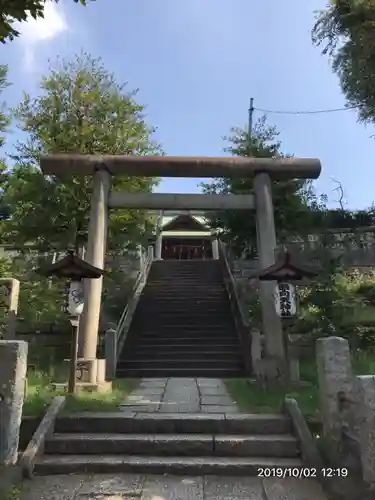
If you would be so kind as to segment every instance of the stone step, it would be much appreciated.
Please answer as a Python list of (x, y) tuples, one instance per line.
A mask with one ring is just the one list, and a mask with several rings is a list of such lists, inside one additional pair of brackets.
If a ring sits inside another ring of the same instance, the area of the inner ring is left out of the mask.
[[(201, 350), (199, 346), (194, 349), (187, 349), (179, 347), (168, 350), (163, 346), (149, 348), (141, 346), (131, 350), (131, 356), (135, 359), (150, 359), (153, 357), (163, 359), (179, 359), (189, 358), (200, 359), (215, 358), (227, 360), (235, 358), (239, 356), (240, 352), (239, 348), (230, 349), (226, 351), (214, 349)], [(125, 355), (122, 359), (126, 359)]]
[(237, 457), (175, 457), (114, 455), (109, 456), (93, 455), (42, 455), (35, 460), (35, 475), (71, 474), (84, 473), (124, 473), (157, 474), (175, 474), (187, 476), (213, 474), (217, 475), (258, 476), (260, 468), (303, 468), (302, 461), (298, 458), (281, 458), (253, 457), (249, 458)]
[[(147, 326), (153, 325), (155, 326), (163, 328), (163, 331), (185, 331), (196, 330), (197, 326), (202, 331), (209, 332), (222, 330), (226, 332), (231, 325), (234, 329), (234, 321), (229, 318), (223, 323), (215, 321), (215, 318), (207, 316), (206, 318), (202, 317), (196, 319), (191, 315), (186, 317), (191, 323), (172, 323), (174, 317), (170, 318), (171, 323), (159, 323), (159, 317), (154, 317), (149, 319), (150, 321)], [(203, 321), (207, 321), (207, 323), (202, 323)], [(146, 331), (146, 328), (141, 329)]]
[(89, 428), (91, 433), (142, 434), (195, 434), (200, 433), (204, 434), (249, 435), (276, 435), (292, 433), (292, 423), (290, 418), (281, 414), (219, 414), (187, 413), (157, 413), (153, 414), (138, 412), (130, 416), (125, 413), (118, 412), (112, 413), (85, 413), (58, 416), (55, 423), (55, 433), (86, 433)]
[(153, 327), (149, 326), (147, 328), (143, 328), (138, 338), (152, 337), (153, 336), (166, 338), (183, 337), (188, 337), (192, 338), (197, 337), (207, 337), (205, 338), (217, 337), (236, 336), (234, 326), (230, 327), (218, 327), (202, 324), (198, 325), (159, 325), (156, 318)]
[(193, 345), (199, 345), (200, 347), (207, 346), (234, 346), (239, 347), (239, 341), (237, 335), (215, 336), (196, 336), (188, 335), (165, 338), (162, 335), (158, 336), (151, 336), (142, 338), (134, 333), (134, 337), (129, 336), (126, 346), (133, 347), (137, 346), (166, 345), (176, 345), (180, 346)]
[(196, 359), (192, 358), (176, 359), (167, 358), (165, 359), (157, 357), (142, 359), (122, 358), (117, 364), (116, 371), (121, 371), (124, 369), (134, 369), (138, 368), (157, 369), (173, 370), (178, 369), (183, 365), (184, 369), (223, 369), (236, 371), (236, 369), (240, 371), (243, 367), (243, 361), (237, 356), (230, 359)]
[(141, 300), (149, 302), (152, 301), (161, 301), (178, 303), (178, 302), (186, 300), (190, 303), (196, 302), (201, 304), (224, 303), (229, 303), (227, 296), (220, 294), (215, 294), (199, 295), (195, 292), (189, 293), (185, 293), (182, 291), (174, 290), (172, 291), (159, 291), (152, 294), (148, 293), (142, 294)]
[(218, 320), (209, 316), (200, 316), (198, 319), (191, 315), (183, 317), (183, 315), (179, 316), (183, 321), (182, 326), (173, 313), (173, 317), (160, 317), (158, 314), (156, 318), (138, 318), (133, 322), (133, 326), (143, 330), (151, 329), (155, 329), (155, 323), (157, 323), (157, 328), (165, 330), (176, 330), (181, 331), (181, 329), (200, 328), (202, 331), (202, 322), (208, 321), (204, 326), (205, 330), (210, 329), (208, 330), (219, 329), (221, 330), (226, 329), (230, 329), (234, 330), (234, 322), (232, 318), (226, 318), (221, 321)]
[(167, 368), (169, 367), (161, 368), (143, 368), (129, 368), (116, 370), (116, 377), (119, 378), (165, 377), (188, 378), (200, 377), (219, 378), (239, 378), (245, 376), (245, 368), (241, 369), (234, 369), (230, 367), (228, 368), (224, 366), (220, 368), (206, 368), (208, 367), (200, 368), (195, 367)]
[(251, 436), (245, 435), (234, 435), (182, 434), (97, 434), (88, 433), (82, 434), (72, 434), (62, 433), (54, 435), (45, 442), (45, 454), (72, 455), (100, 454), (105, 455), (139, 455), (162, 456), (215, 456), (248, 457), (252, 456), (263, 457), (300, 457), (296, 439), (290, 435), (255, 435)]
[(177, 331), (175, 335), (164, 335), (162, 329), (158, 332), (151, 332), (148, 334), (143, 334), (132, 340), (129, 339), (127, 346), (133, 348), (139, 346), (147, 345), (151, 343), (156, 344), (160, 343), (164, 345), (167, 344), (177, 344), (179, 341), (181, 344), (191, 343), (189, 344), (201, 343), (207, 344), (209, 343), (213, 346), (217, 343), (222, 344), (228, 340), (234, 339), (231, 345), (239, 348), (240, 344), (237, 335), (233, 332), (228, 332), (221, 334), (219, 332), (210, 334), (203, 332), (179, 332)]
[(202, 338), (197, 340), (193, 339), (178, 338), (174, 339), (164, 339), (160, 338), (158, 339), (142, 339), (142, 342), (130, 339), (129, 340), (125, 347), (124, 352), (128, 349), (134, 350), (135, 349), (146, 350), (152, 353), (156, 349), (163, 349), (164, 352), (171, 351), (171, 352), (185, 350), (190, 351), (196, 349), (203, 352), (212, 349), (210, 348), (221, 349), (227, 352), (234, 350), (237, 352), (240, 348), (239, 343), (237, 338), (229, 339), (216, 339), (215, 342), (211, 342), (211, 339)]

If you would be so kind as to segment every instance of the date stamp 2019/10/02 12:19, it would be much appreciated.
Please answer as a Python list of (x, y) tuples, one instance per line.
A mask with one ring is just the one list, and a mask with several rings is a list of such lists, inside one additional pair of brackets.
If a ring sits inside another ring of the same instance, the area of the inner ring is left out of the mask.
[(325, 478), (342, 477), (348, 477), (348, 468), (322, 468), (318, 469), (309, 467), (310, 468), (302, 467), (284, 467), (286, 468), (278, 467), (259, 467), (257, 470), (257, 475), (264, 478), (275, 477), (283, 479), (290, 477), (297, 478), (316, 478), (321, 477)]

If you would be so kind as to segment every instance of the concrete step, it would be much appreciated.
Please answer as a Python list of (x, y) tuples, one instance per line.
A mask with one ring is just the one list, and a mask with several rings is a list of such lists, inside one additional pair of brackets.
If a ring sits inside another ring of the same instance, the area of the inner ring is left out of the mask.
[(44, 455), (36, 459), (35, 466), (35, 474), (40, 475), (90, 473), (124, 473), (157, 474), (200, 475), (213, 474), (217, 475), (258, 476), (260, 468), (303, 468), (302, 461), (298, 458), (281, 458), (253, 457), (249, 458), (237, 457), (175, 457), (114, 455), (104, 457), (100, 455)]
[(234, 369), (230, 367), (228, 368), (224, 366), (220, 368), (206, 368), (208, 367), (201, 368), (195, 367), (167, 368), (169, 367), (161, 368), (148, 368), (129, 368), (116, 370), (116, 377), (119, 378), (165, 377), (188, 378), (200, 377), (219, 378), (239, 378), (245, 376), (245, 369)]
[(45, 454), (66, 455), (85, 455), (89, 454), (116, 455), (182, 456), (215, 456), (248, 457), (252, 456), (261, 457), (274, 457), (295, 458), (300, 457), (296, 439), (290, 435), (255, 435), (251, 436), (243, 435), (219, 435), (215, 436), (207, 434), (125, 434), (72, 434), (62, 433), (54, 435), (45, 442)]
[(121, 412), (109, 413), (82, 412), (69, 415), (58, 416), (55, 423), (55, 433), (86, 433), (89, 428), (91, 433), (118, 434), (193, 434), (201, 433), (213, 435), (217, 434), (232, 435), (276, 435), (292, 433), (292, 423), (290, 418), (281, 414), (230, 414), (172, 413), (154, 414), (138, 412), (133, 417)]

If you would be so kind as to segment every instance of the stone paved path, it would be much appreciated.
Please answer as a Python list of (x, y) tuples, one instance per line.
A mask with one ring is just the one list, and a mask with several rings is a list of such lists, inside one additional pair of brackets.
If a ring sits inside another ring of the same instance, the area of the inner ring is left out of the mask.
[(160, 476), (144, 476), (131, 474), (117, 475), (80, 475), (36, 477), (31, 484), (25, 484), (21, 500), (327, 500), (318, 483), (310, 480), (286, 479), (263, 479), (251, 477), (236, 477), (202, 476), (198, 477)]
[[(20, 500), (327, 500), (317, 482), (304, 479), (263, 479), (255, 477), (236, 477), (214, 476), (185, 477), (165, 475), (108, 474), (104, 475), (85, 475), (73, 474), (68, 476), (60, 475), (34, 478), (31, 484), (26, 482)], [(143, 379), (139, 387), (130, 394), (122, 405), (122, 411), (198, 413), (234, 413), (238, 411), (236, 404), (231, 400), (222, 381), (218, 379), (191, 378), (181, 379)]]
[(171, 413), (234, 413), (238, 411), (236, 403), (232, 401), (227, 392), (224, 384), (220, 379), (198, 378), (161, 378), (157, 379), (143, 379), (139, 387), (128, 396), (122, 406), (123, 410), (148, 412)]

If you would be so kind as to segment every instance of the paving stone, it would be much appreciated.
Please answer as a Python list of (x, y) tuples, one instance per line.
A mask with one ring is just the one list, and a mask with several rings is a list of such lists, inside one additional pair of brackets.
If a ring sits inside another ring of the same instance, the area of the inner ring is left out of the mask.
[(168, 380), (160, 408), (160, 412), (193, 413), (200, 411), (200, 398), (197, 385), (195, 379), (175, 378), (168, 379)]
[(199, 391), (201, 395), (201, 397), (212, 396), (225, 396), (227, 395), (227, 391), (223, 388), (219, 387), (208, 387), (202, 386), (204, 387), (199, 386)]
[(127, 495), (125, 496), (121, 494), (102, 494), (84, 495), (78, 494), (75, 498), (74, 500), (139, 500), (139, 495), (133, 496), (132, 494), (131, 496)]
[(235, 406), (234, 402), (232, 400), (228, 395), (223, 395), (225, 396), (203, 396), (201, 399), (201, 403), (204, 407), (206, 405), (225, 406)]
[(146, 479), (145, 475), (131, 474), (118, 474), (114, 475), (110, 474), (94, 474), (86, 477), (84, 483), (79, 491), (79, 495), (125, 495), (130, 496), (128, 495), (140, 496)]
[(21, 500), (73, 500), (76, 494), (80, 489), (87, 476), (83, 475), (77, 475), (70, 475), (47, 476), (43, 477), (35, 477), (28, 487), (26, 485), (24, 488), (21, 495)]
[(211, 476), (205, 476), (204, 481), (204, 500), (264, 500), (263, 488), (262, 483), (260, 478), (254, 477), (245, 478), (239, 477)]
[(152, 381), (148, 381), (150, 382), (141, 382), (138, 388), (139, 389), (148, 388), (146, 389), (157, 388), (164, 388), (166, 384), (166, 382)]
[(146, 404), (142, 404), (136, 405), (132, 404), (131, 406), (123, 405), (121, 405), (122, 408), (126, 408), (135, 413), (142, 412), (148, 413), (151, 412), (158, 412), (160, 405), (160, 403), (150, 403)]
[(200, 388), (219, 388), (223, 389), (224, 392), (226, 392), (226, 388), (224, 383), (219, 379), (213, 379), (197, 378), (197, 383)]
[(141, 395), (139, 396), (161, 395), (164, 393), (164, 388), (154, 387), (151, 388), (138, 389), (130, 393), (131, 396)]
[(161, 395), (159, 394), (154, 394), (150, 395), (144, 394), (131, 394), (126, 398), (125, 403), (139, 404), (150, 403), (160, 402), (161, 400)]
[(238, 411), (237, 407), (233, 405), (232, 406), (208, 405), (202, 405), (201, 408), (201, 412), (204, 413), (223, 413), (227, 414), (228, 413), (237, 413)]
[(203, 482), (202, 477), (186, 477), (163, 475), (165, 476), (149, 476), (146, 480), (141, 500), (203, 500)]
[(323, 491), (321, 486), (317, 480), (290, 478), (283, 479), (277, 478), (268, 478), (263, 480), (264, 489), (265, 491), (267, 500), (327, 500), (327, 498)]

